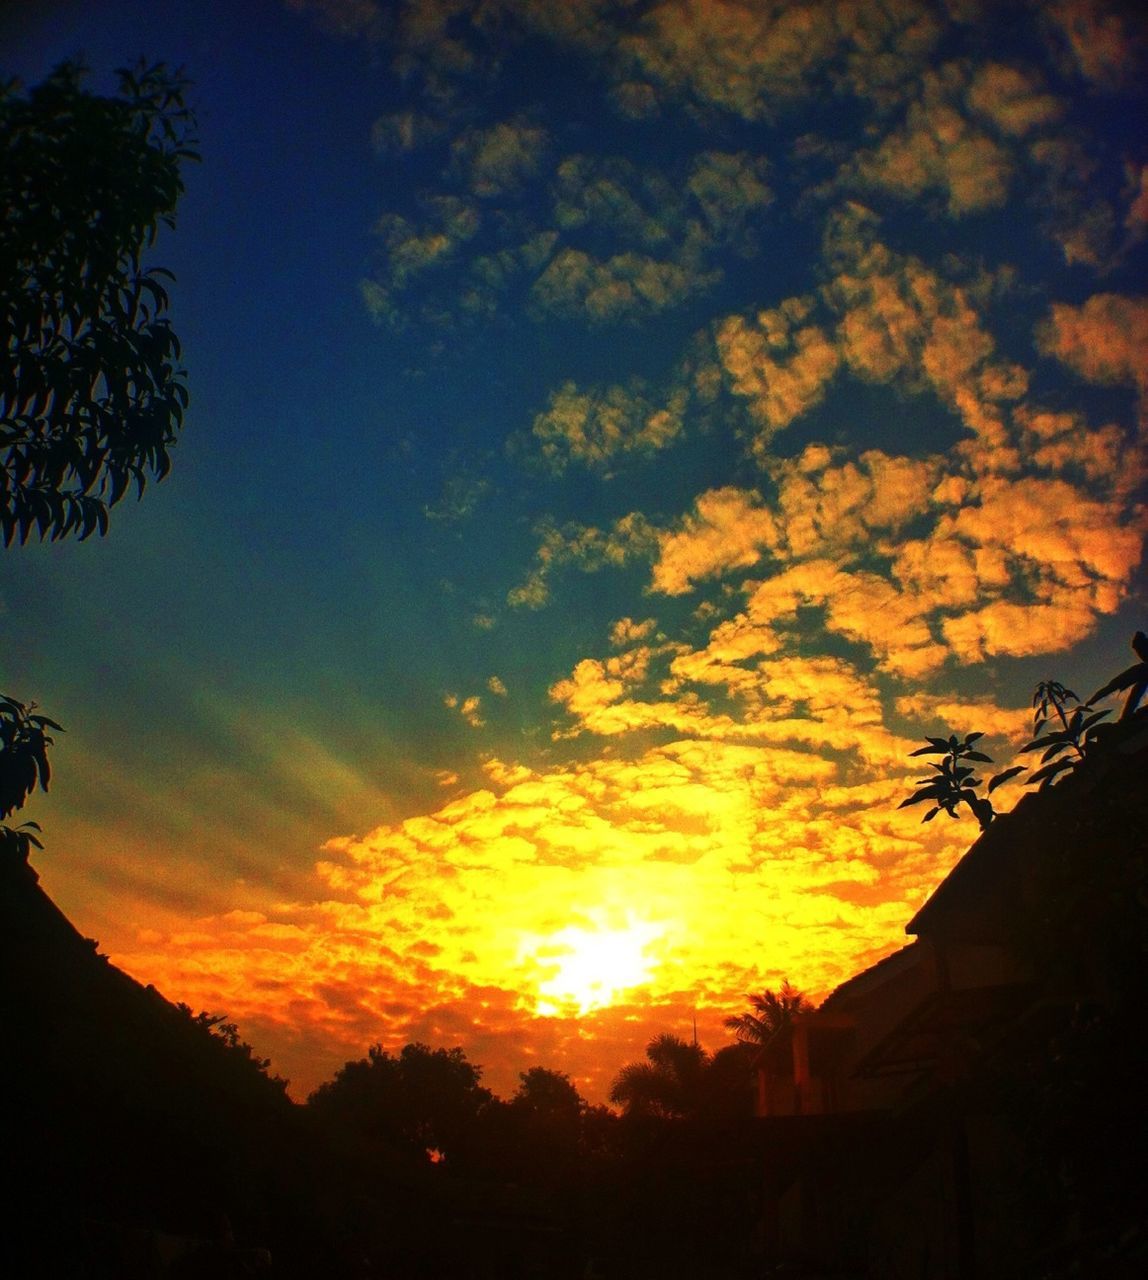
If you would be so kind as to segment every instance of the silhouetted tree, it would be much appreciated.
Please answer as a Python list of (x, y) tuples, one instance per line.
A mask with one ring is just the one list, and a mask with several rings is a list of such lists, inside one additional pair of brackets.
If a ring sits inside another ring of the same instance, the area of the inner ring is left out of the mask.
[(165, 316), (169, 298), (161, 281), (171, 273), (142, 266), (142, 255), (154, 242), (160, 223), (171, 226), (182, 187), (181, 164), (197, 157), (189, 142), (194, 120), (183, 99), (187, 81), (161, 64), (119, 71), (119, 96), (99, 96), (82, 88), (83, 68), (67, 62), (22, 97), (14, 81), (0, 88), (0, 317), (7, 345), (0, 376), (0, 523), (5, 542), (107, 532), (109, 511), (132, 486), (141, 494), (147, 478), (163, 479), (188, 399), (178, 340)]
[(586, 1104), (568, 1075), (551, 1069), (535, 1066), (520, 1074), (520, 1084), (510, 1104), (531, 1115), (576, 1123)]
[[(153, 244), (160, 224), (173, 226), (184, 161), (198, 158), (189, 142), (195, 121), (184, 100), (185, 79), (160, 64), (119, 71), (119, 97), (98, 96), (83, 89), (83, 68), (67, 62), (23, 96), (16, 81), (0, 85), (0, 312), (6, 350), (0, 368), (0, 528), (5, 543), (107, 532), (109, 511), (133, 485), (141, 495), (147, 478), (163, 479), (188, 400), (177, 338), (165, 316), (169, 300), (161, 281), (171, 273), (142, 265), (142, 253)], [(61, 726), (11, 697), (0, 697), (0, 796), (4, 818), (22, 805), (37, 782), (48, 789), (47, 729)], [(40, 827), (27, 822), (18, 828), (0, 827), (0, 847), (25, 861)]]
[(650, 1041), (646, 1050), (647, 1061), (628, 1064), (621, 1069), (611, 1086), (610, 1101), (622, 1106), (626, 1114), (652, 1116), (667, 1119), (696, 1114), (702, 1098), (703, 1081), (710, 1058), (702, 1047), (670, 1034), (661, 1034)]
[(812, 1010), (812, 1005), (802, 993), (785, 980), (779, 990), (765, 989), (760, 993), (747, 995), (753, 1012), (729, 1016), (723, 1021), (726, 1028), (734, 1031), (739, 1042), (745, 1044), (764, 1045), (780, 1032), (790, 1029), (794, 1015)]
[(367, 1058), (346, 1063), (333, 1078), (311, 1094), (307, 1105), (325, 1123), (369, 1141), (376, 1140), (402, 1147), (422, 1157), (452, 1161), (467, 1157), (474, 1146), (479, 1115), (493, 1100), (490, 1091), (480, 1086), (481, 1069), (468, 1061), (461, 1048), (432, 1049), (421, 1043), (406, 1044), (396, 1057), (376, 1045), (370, 1049)]

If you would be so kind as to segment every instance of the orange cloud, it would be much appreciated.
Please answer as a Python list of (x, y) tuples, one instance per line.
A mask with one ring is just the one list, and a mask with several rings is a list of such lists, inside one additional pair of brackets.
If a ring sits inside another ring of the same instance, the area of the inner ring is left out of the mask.
[[(856, 782), (826, 758), (780, 747), (686, 739), (633, 755), (538, 771), (491, 761), (491, 787), (464, 795), (434, 812), (380, 827), (366, 836), (329, 841), (313, 899), (201, 918), (177, 934), (154, 930), (115, 958), (196, 1007), (225, 1010), (296, 1077), (297, 1094), (374, 1041), (394, 1046), (414, 1038), (464, 1046), (474, 1059), (493, 1067), (490, 1080), (510, 1092), (517, 1072), (533, 1060), (582, 1073), (598, 1096), (652, 1026), (698, 1006), (710, 1025), (767, 975), (788, 974), (809, 990), (825, 990), (861, 956), (895, 945), (903, 921), (954, 855), (957, 841), (939, 829), (923, 851), (912, 822), (892, 806), (898, 784)], [(576, 941), (593, 935), (634, 939), (644, 957), (635, 989), (623, 993), (619, 1006), (576, 1017), (560, 1009), (578, 981)], [(854, 682), (835, 688), (824, 672), (792, 664), (774, 675), (783, 710), (859, 694)], [(640, 1019), (623, 1034), (622, 1019)]]
[[(904, 198), (919, 197), (934, 190), (944, 196), (949, 216), (958, 217), (1000, 206), (1005, 202), (1014, 166), (1007, 148), (967, 118), (959, 102), (965, 87), (965, 69), (954, 64), (923, 74), (918, 98), (909, 104), (904, 123), (874, 148), (857, 156), (850, 174), (864, 185), (877, 187)], [(994, 123), (1018, 125), (1025, 107), (1019, 103), (1006, 104), (991, 95), (995, 87), (982, 80), (973, 87), (983, 111), (991, 106)], [(1028, 103), (1030, 115), (1037, 107)]]
[(776, 546), (778, 539), (777, 523), (772, 513), (762, 505), (760, 495), (755, 492), (726, 487), (702, 494), (695, 501), (693, 514), (686, 516), (677, 529), (656, 534), (658, 553), (652, 574), (652, 589), (671, 595), (684, 594), (698, 581), (732, 569), (752, 566), (759, 560), (763, 548)]
[(542, 457), (551, 471), (560, 475), (571, 461), (604, 471), (621, 455), (651, 455), (673, 443), (682, 434), (686, 395), (685, 390), (672, 391), (664, 407), (655, 407), (637, 385), (630, 387), (616, 385), (601, 389), (580, 390), (570, 381), (551, 393), (548, 408), (535, 417), (531, 431), (539, 444)]
[(1041, 80), (1034, 72), (997, 62), (987, 62), (975, 70), (967, 90), (966, 101), (971, 109), (989, 120), (1006, 136), (1021, 137), (1037, 128), (1056, 122), (1063, 116), (1065, 109), (1063, 102), (1044, 90)]
[(825, 332), (815, 324), (804, 324), (812, 308), (810, 299), (790, 298), (774, 309), (760, 312), (752, 323), (739, 316), (732, 316), (720, 323), (714, 336), (720, 360), (735, 393), (747, 399), (750, 412), (759, 429), (754, 441), (754, 449), (764, 454), (774, 433), (823, 400), (827, 385), (838, 368), (839, 353)]
[(1056, 357), (1089, 381), (1104, 384), (1134, 385), (1143, 399), (1148, 389), (1148, 299), (1101, 293), (1091, 296), (1082, 306), (1054, 303), (1048, 320), (1037, 333), (1041, 352)]
[(623, 38), (622, 50), (648, 78), (676, 93), (685, 93), (751, 120), (770, 116), (779, 101), (796, 98), (807, 92), (807, 77), (836, 50), (838, 39), (832, 6), (819, 2), (766, 6), (738, 0), (663, 0), (646, 13), (636, 33)]

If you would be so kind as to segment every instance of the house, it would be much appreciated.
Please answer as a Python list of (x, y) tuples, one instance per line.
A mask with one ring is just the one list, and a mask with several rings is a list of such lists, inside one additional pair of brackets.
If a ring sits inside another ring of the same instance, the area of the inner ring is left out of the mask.
[[(1143, 1000), (1148, 956), (1148, 792), (1148, 718), (1142, 712), (1114, 726), (1104, 746), (1054, 786), (1028, 795), (984, 831), (906, 926), (910, 943), (844, 983), (760, 1051), (756, 1060), (756, 1123), (763, 1170), (762, 1240), (768, 1261), (810, 1275), (910, 1275), (920, 1280), (1027, 1275), (1107, 1275), (1104, 1251), (1129, 1236), (1148, 1252), (1144, 1204), (1148, 1167), (1128, 1136), (1145, 1128)], [(1114, 1174), (1117, 1148), (1130, 1163), (1131, 1178)]]

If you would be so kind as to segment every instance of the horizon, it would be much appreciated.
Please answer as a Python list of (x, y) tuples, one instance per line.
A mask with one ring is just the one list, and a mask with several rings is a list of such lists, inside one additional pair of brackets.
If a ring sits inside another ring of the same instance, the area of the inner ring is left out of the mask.
[[(906, 942), (904, 927), (978, 833), (972, 816), (922, 824), (920, 808), (897, 809), (924, 769), (908, 756), (927, 734), (982, 732), (994, 773), (1028, 740), (1036, 681), (1056, 678), (1084, 697), (1129, 663), (1128, 639), (1144, 624), (1147, 154), (1141, 132), (1148, 27), (1128, 9), (1084, 1), (948, 9), (908, 0), (875, 11), (819, 0), (772, 9), (716, 0), (576, 4), (287, 0), (284, 4), (118, 0), (95, 13), (63, 1), (10, 10), (3, 70), (33, 86), (61, 61), (84, 54), (97, 91), (138, 55), (187, 69), (201, 142), (176, 219), (148, 259), (173, 270), (172, 313), (192, 396), (170, 477), (113, 510), (108, 537), (7, 549), (0, 562), (5, 691), (59, 719), (51, 791), (22, 812), (45, 828), (34, 866), (51, 897), (126, 973), (195, 1009), (224, 1014), (300, 1099), (373, 1044), (460, 1047), (501, 1097), (531, 1065), (566, 1072), (590, 1102), (663, 1031), (718, 1049), (749, 994), (789, 982), (815, 1000)], [(996, 793), (1007, 811), (1025, 791), (1019, 778)]]

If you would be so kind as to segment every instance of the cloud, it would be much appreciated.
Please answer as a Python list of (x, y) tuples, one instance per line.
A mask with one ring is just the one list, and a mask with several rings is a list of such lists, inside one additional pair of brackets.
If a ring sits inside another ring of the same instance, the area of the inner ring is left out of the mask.
[(1056, 0), (1042, 9), (1042, 18), (1063, 39), (1078, 73), (1099, 88), (1113, 90), (1125, 85), (1136, 72), (1145, 41), (1143, 19), (1134, 17), (1129, 9), (1101, 0)]
[(448, 129), (447, 122), (428, 113), (409, 109), (380, 117), (372, 127), (372, 143), (378, 152), (409, 153), (441, 138)]
[[(874, 783), (810, 752), (767, 744), (682, 739), (626, 756), (537, 770), (490, 760), (488, 785), (421, 815), (327, 843), (311, 896), (265, 910), (201, 917), (177, 935), (158, 929), (116, 959), (197, 1007), (225, 1010), (272, 1052), (277, 1069), (292, 1068), (298, 1094), (374, 1042), (395, 1046), (413, 1039), (464, 1046), (473, 1060), (496, 1064), (490, 1082), (510, 1093), (517, 1072), (534, 1060), (582, 1072), (601, 1098), (620, 1064), (638, 1054), (653, 1016), (680, 1016), (696, 1004), (716, 1035), (720, 1016), (767, 974), (788, 973), (808, 991), (827, 990), (863, 956), (895, 946), (904, 920), (955, 855), (957, 839), (938, 828), (922, 849), (913, 820), (894, 810), (900, 780)], [(647, 977), (611, 1011), (549, 1020), (540, 1013), (573, 934), (606, 934), (633, 930), (644, 939)], [(863, 692), (841, 667), (839, 688), (831, 672), (794, 662), (773, 676), (779, 714), (834, 715), (824, 697), (849, 699)], [(426, 920), (435, 920), (434, 946), (427, 947)]]
[(1040, 137), (1031, 144), (1030, 155), (1035, 165), (1044, 172), (1044, 183), (1038, 199), (1042, 214), (1039, 224), (1042, 233), (1060, 248), (1066, 265), (1083, 264), (1104, 271), (1112, 258), (1116, 223), (1115, 213), (1107, 200), (1097, 194), (1099, 161), (1096, 149), (1073, 136)]
[(826, 303), (838, 315), (836, 333), (845, 366), (865, 381), (893, 383), (909, 392), (931, 387), (940, 399), (960, 414), (966, 426), (988, 446), (1004, 443), (1003, 407), (1023, 397), (1029, 380), (1023, 367), (998, 357), (994, 338), (981, 319), (969, 289), (953, 283), (915, 257), (896, 253), (876, 237), (877, 218), (863, 206), (851, 204), (831, 215), (826, 231), (825, 256), (833, 275), (822, 291)]
[(721, 275), (716, 271), (695, 271), (678, 263), (631, 251), (612, 255), (600, 260), (583, 251), (567, 247), (558, 251), (532, 286), (531, 294), (535, 306), (541, 311), (585, 320), (592, 324), (613, 323), (642, 319), (675, 307), (710, 289)]
[(620, 568), (634, 561), (650, 557), (656, 545), (656, 535), (646, 518), (637, 511), (617, 519), (608, 530), (572, 523), (559, 527), (549, 520), (541, 520), (536, 530), (541, 539), (535, 554), (535, 563), (524, 582), (508, 593), (507, 600), (512, 607), (540, 608), (549, 601), (549, 579), (554, 569), (573, 564), (585, 572), (595, 572), (608, 567)]
[(447, 693), (443, 699), (443, 704), (449, 709), (457, 711), (461, 718), (472, 728), (479, 729), (485, 727), (486, 722), (482, 714), (481, 696), (473, 695), (462, 697), (453, 693)]
[(766, 180), (768, 164), (764, 157), (751, 155), (745, 152), (732, 153), (708, 150), (693, 160), (686, 186), (701, 212), (708, 232), (719, 243), (732, 243), (744, 251), (752, 251), (755, 241), (746, 233), (753, 217), (773, 204), (774, 195)]
[(650, 455), (671, 445), (682, 433), (686, 394), (682, 389), (671, 393), (664, 407), (656, 408), (645, 395), (640, 384), (581, 390), (570, 380), (551, 393), (548, 408), (533, 419), (532, 432), (539, 445), (542, 458), (551, 472), (560, 476), (572, 462), (605, 472), (622, 455)]
[(1101, 292), (1088, 298), (1081, 306), (1054, 302), (1049, 317), (1038, 331), (1038, 345), (1044, 354), (1055, 356), (1088, 381), (1102, 384), (1135, 386), (1142, 399), (1148, 391), (1148, 299)]
[(624, 647), (647, 638), (654, 630), (657, 622), (651, 618), (639, 621), (626, 617), (615, 622), (610, 631), (610, 642), (615, 647)]
[(986, 63), (975, 69), (966, 92), (966, 101), (971, 110), (989, 120), (1003, 135), (1020, 138), (1038, 128), (1055, 123), (1062, 118), (1066, 109), (1064, 102), (1045, 90), (1039, 76), (1035, 72), (994, 61)]
[(837, 348), (823, 329), (806, 321), (813, 307), (810, 299), (790, 298), (774, 309), (759, 312), (752, 322), (734, 315), (721, 322), (714, 336), (719, 358), (735, 394), (745, 398), (758, 430), (754, 440), (754, 449), (763, 454), (776, 431), (788, 426), (793, 420), (821, 402), (841, 360)]
[[(965, 87), (964, 69), (953, 64), (923, 75), (918, 98), (910, 103), (903, 124), (873, 149), (858, 154), (851, 173), (864, 186), (874, 186), (906, 199), (918, 198), (934, 190), (944, 196), (949, 216), (958, 217), (998, 207), (1006, 201), (1014, 165), (1007, 149), (966, 117), (959, 102)], [(979, 107), (999, 125), (1019, 126), (1027, 104), (1030, 116), (1038, 109), (1030, 103), (1006, 103), (991, 95), (1001, 87), (983, 79), (973, 86)]]
[(824, 3), (794, 3), (768, 6), (739, 0), (716, 4), (703, 0), (664, 0), (645, 12), (636, 32), (622, 39), (621, 50), (647, 78), (668, 90), (726, 110), (751, 121), (771, 117), (779, 105), (805, 95), (811, 74), (837, 49), (837, 34), (832, 6)]
[(678, 595), (689, 591), (697, 581), (739, 568), (746, 568), (757, 564), (763, 550), (776, 545), (778, 538), (776, 521), (772, 513), (762, 505), (760, 493), (727, 487), (705, 492), (696, 499), (693, 513), (685, 517), (677, 528), (656, 534), (657, 556), (652, 572), (651, 589), (670, 595)]
[(514, 120), (499, 122), (486, 129), (472, 129), (457, 137), (451, 145), (452, 162), (457, 172), (461, 173), (468, 188), (475, 196), (488, 199), (518, 190), (539, 171), (549, 143), (547, 130), (520, 117)]

